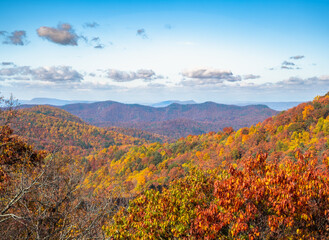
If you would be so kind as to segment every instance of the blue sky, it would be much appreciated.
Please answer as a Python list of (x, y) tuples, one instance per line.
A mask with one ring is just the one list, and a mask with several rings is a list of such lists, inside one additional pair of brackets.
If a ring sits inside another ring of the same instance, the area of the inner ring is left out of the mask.
[(124, 102), (148, 103), (171, 99), (184, 100), (192, 99), (198, 102), (209, 101), (228, 103), (243, 101), (307, 101), (318, 95), (325, 94), (329, 89), (329, 1), (279, 1), (234, 0), (228, 1), (131, 1), (2, 1), (0, 3), (0, 92), (6, 96), (11, 93), (18, 99), (30, 99), (36, 97), (49, 97), (73, 100), (114, 100)]

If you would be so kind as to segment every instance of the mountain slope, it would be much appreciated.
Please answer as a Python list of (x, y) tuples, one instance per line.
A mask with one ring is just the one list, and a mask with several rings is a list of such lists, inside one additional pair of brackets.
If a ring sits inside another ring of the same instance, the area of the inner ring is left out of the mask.
[[(249, 128), (242, 128), (236, 132), (229, 128), (225, 128), (223, 132), (205, 134), (183, 138), (173, 143), (162, 144), (158, 143), (146, 144), (140, 147), (131, 148), (119, 158), (112, 159), (90, 176), (93, 180), (93, 185), (101, 189), (105, 186), (122, 185), (129, 193), (138, 193), (151, 186), (166, 185), (189, 172), (192, 166), (197, 166), (203, 169), (211, 169), (228, 164), (244, 162), (260, 153), (268, 153), (268, 160), (280, 161), (295, 158), (296, 151), (303, 153), (308, 152), (322, 161), (329, 155), (329, 96), (317, 98), (312, 102), (300, 104), (296, 107), (268, 119)], [(94, 160), (104, 162), (107, 154), (93, 156)]]
[(51, 151), (56, 148), (64, 154), (61, 160), (66, 161), (67, 156), (77, 160), (78, 169), (86, 175), (80, 189), (89, 196), (106, 197), (110, 194), (118, 193), (125, 199), (137, 198), (131, 202), (130, 208), (120, 210), (112, 222), (109, 218), (107, 222), (112, 224), (104, 228), (109, 237), (128, 238), (134, 237), (199, 239), (205, 236), (209, 239), (228, 238), (232, 239), (261, 238), (285, 239), (292, 238), (308, 239), (313, 237), (326, 239), (329, 234), (328, 228), (329, 190), (329, 94), (322, 97), (316, 97), (312, 102), (304, 103), (250, 127), (245, 127), (235, 131), (229, 127), (221, 131), (183, 138), (173, 143), (151, 143), (83, 123), (80, 119), (60, 109), (46, 106), (20, 110), (16, 125), (20, 135), (30, 138), (39, 148)]
[(174, 103), (166, 107), (160, 108), (149, 107), (136, 104), (124, 104), (110, 101), (87, 104), (73, 104), (62, 106), (63, 109), (73, 114), (94, 125), (103, 127), (108, 126), (115, 126), (132, 128), (136, 128), (172, 137), (179, 137), (186, 136), (190, 134), (200, 134), (212, 131), (218, 131), (228, 126), (235, 128), (239, 128), (249, 126), (276, 114), (277, 112), (263, 105), (254, 105), (241, 107), (232, 105), (217, 104), (212, 102), (208, 102), (200, 104), (194, 104), (182, 105)]
[(39, 149), (44, 149), (50, 151), (57, 151), (64, 152), (73, 156), (78, 155), (86, 155), (96, 151), (99, 151), (106, 147), (113, 146), (134, 145), (142, 143), (146, 141), (133, 137), (129, 136), (113, 131), (93, 126), (87, 124), (79, 118), (65, 111), (55, 107), (47, 106), (36, 106), (31, 108), (19, 109), (17, 118), (13, 126), (18, 134), (25, 137)]
[[(243, 128), (236, 132), (229, 128), (222, 132), (188, 137), (168, 145), (154, 145), (132, 149), (119, 160), (112, 161), (110, 174), (116, 171), (118, 177), (127, 189), (142, 193), (130, 203), (130, 207), (119, 211), (105, 230), (109, 236), (116, 238), (127, 238), (204, 239), (327, 239), (329, 235), (329, 212), (329, 94), (322, 97), (317, 97), (311, 102), (301, 104), (296, 107), (248, 128)], [(93, 175), (97, 182), (101, 180)]]

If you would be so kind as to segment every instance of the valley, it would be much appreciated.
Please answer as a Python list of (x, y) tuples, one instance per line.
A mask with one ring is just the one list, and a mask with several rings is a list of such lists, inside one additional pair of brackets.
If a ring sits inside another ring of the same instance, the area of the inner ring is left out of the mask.
[[(60, 164), (62, 175), (73, 179), (76, 174), (80, 176), (78, 197), (83, 197), (91, 204), (115, 196), (121, 199), (131, 199), (130, 208), (126, 211), (113, 212), (114, 222), (106, 224), (104, 233), (115, 237), (119, 228), (120, 236), (143, 236), (147, 233), (157, 239), (162, 230), (153, 229), (158, 225), (153, 225), (147, 228), (151, 232), (145, 231), (145, 227), (137, 228), (141, 222), (129, 218), (125, 224), (119, 219), (124, 219), (130, 214), (138, 214), (140, 220), (152, 213), (148, 207), (156, 207), (156, 213), (161, 215), (152, 217), (161, 226), (162, 222), (182, 217), (186, 213), (188, 217), (187, 222), (165, 224), (163, 236), (171, 236), (172, 228), (178, 224), (182, 226), (174, 235), (179, 237), (196, 236), (222, 236), (226, 234), (220, 225), (215, 232), (208, 232), (201, 228), (196, 228), (199, 214), (205, 214), (209, 205), (202, 205), (205, 200), (218, 204), (217, 195), (210, 194), (219, 186), (229, 180), (233, 185), (239, 178), (236, 172), (240, 171), (255, 181), (273, 181), (281, 174), (289, 174), (285, 169), (303, 168), (302, 172), (295, 172), (295, 178), (283, 183), (282, 188), (274, 191), (285, 191), (291, 184), (299, 186), (291, 190), (296, 194), (316, 194), (313, 196), (322, 200), (328, 192), (319, 193), (320, 188), (312, 185), (312, 192), (294, 192), (301, 188), (305, 188), (304, 184), (320, 184), (315, 182), (301, 181), (305, 177), (297, 174), (313, 174), (317, 181), (321, 179), (321, 191), (329, 190), (327, 175), (329, 131), (327, 127), (329, 112), (329, 95), (317, 97), (312, 102), (302, 103), (296, 107), (268, 118), (264, 121), (248, 127), (243, 127), (235, 131), (231, 126), (219, 131), (184, 137), (177, 140), (140, 130), (114, 127), (96, 127), (61, 109), (49, 106), (38, 106), (15, 110), (16, 117), (12, 120), (10, 125), (21, 138), (43, 154), (55, 159), (54, 165)], [(273, 231), (271, 225), (266, 225), (255, 232), (249, 226), (240, 230), (235, 230), (234, 234), (263, 234), (276, 236), (277, 232), (287, 237), (291, 232), (287, 226), (288, 222), (278, 222), (281, 230)], [(306, 214), (312, 218), (316, 217), (308, 207), (302, 208), (296, 206), (307, 206), (309, 200), (303, 203), (295, 202), (289, 203), (296, 213), (294, 227), (302, 228), (303, 224), (313, 224), (302, 217)], [(167, 201), (171, 207), (181, 208), (178, 202), (184, 200), (190, 207), (177, 215), (162, 215), (168, 206), (157, 206), (157, 201)], [(267, 197), (262, 200), (264, 204), (275, 204), (270, 209), (288, 199), (272, 199), (272, 193), (269, 187), (276, 187), (274, 182), (265, 188)], [(243, 209), (247, 206), (258, 209), (258, 205), (245, 205), (241, 202), (241, 208), (233, 208), (248, 219), (254, 219), (255, 215), (250, 215)], [(188, 184), (189, 188), (187, 196), (181, 196), (171, 191), (186, 191), (183, 184)], [(20, 182), (15, 173), (5, 173), (14, 181)], [(311, 208), (317, 211), (318, 207), (325, 207), (328, 202), (324, 201)], [(259, 175), (256, 171), (264, 171), (275, 175)], [(221, 224), (220, 218), (206, 224)], [(291, 210), (284, 210), (284, 219), (290, 215)], [(73, 172), (65, 172), (73, 167), (80, 170)], [(142, 204), (139, 210), (133, 208), (134, 204)], [(305, 229), (302, 234), (315, 234)], [(128, 223), (134, 224), (134, 228), (126, 228)], [(229, 205), (220, 205), (229, 211)], [(145, 202), (139, 203), (140, 199), (150, 199)], [(264, 193), (256, 192), (251, 197)], [(182, 107), (174, 105), (174, 110)], [(229, 221), (237, 221), (233, 216)], [(306, 165), (299, 166), (302, 160)], [(279, 218), (283, 212), (274, 216)], [(138, 116), (136, 110), (132, 116)], [(24, 177), (33, 179), (33, 175)], [(228, 186), (221, 185), (223, 190)], [(159, 199), (153, 203), (153, 198)], [(110, 206), (115, 207), (114, 203)]]

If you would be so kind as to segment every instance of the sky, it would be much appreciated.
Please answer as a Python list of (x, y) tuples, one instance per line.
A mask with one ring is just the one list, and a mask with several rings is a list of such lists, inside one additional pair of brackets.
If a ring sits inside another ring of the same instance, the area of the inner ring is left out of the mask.
[(329, 91), (329, 0), (233, 0), (199, 1), (188, 0), (174, 1), (169, 0), (163, 1), (104, 1), (78, 0), (64, 1), (10, 1), (0, 0), (0, 93), (5, 96), (12, 94), (15, 98), (27, 100), (41, 97), (71, 100), (84, 100), (95, 101), (112, 100), (127, 103), (153, 103), (166, 100), (193, 100), (197, 102), (213, 101), (221, 103), (254, 102), (308, 101), (319, 95), (323, 95)]

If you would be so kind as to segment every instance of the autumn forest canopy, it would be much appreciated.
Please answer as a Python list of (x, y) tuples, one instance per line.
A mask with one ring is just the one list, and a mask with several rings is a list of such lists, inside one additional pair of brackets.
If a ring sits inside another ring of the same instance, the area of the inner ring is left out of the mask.
[[(139, 116), (136, 109), (130, 115), (128, 110), (122, 113), (126, 119), (135, 119), (130, 129), (127, 125), (106, 125), (105, 123), (118, 121), (107, 117), (119, 110), (112, 106), (110, 115), (100, 111), (93, 114), (89, 105), (70, 106), (65, 109), (45, 105), (24, 107), (17, 107), (14, 101), (1, 98), (0, 157), (0, 232), (5, 239), (142, 239), (329, 239), (329, 94), (315, 97), (313, 101), (303, 103), (286, 111), (276, 112), (263, 107), (252, 107), (242, 111), (234, 109), (235, 120), (262, 118), (247, 126), (225, 126), (206, 133), (187, 135), (189, 127), (204, 126), (215, 119), (215, 115), (202, 115), (204, 109), (193, 106), (175, 106), (166, 113), (154, 115), (149, 108), (144, 115), (147, 120), (142, 124), (136, 120)], [(183, 120), (178, 127), (167, 117), (181, 107), (189, 115), (200, 115), (194, 124)], [(145, 126), (154, 116), (158, 117), (155, 129), (167, 124), (161, 131), (146, 131)], [(160, 134), (164, 131), (173, 131), (180, 130), (183, 137), (173, 134)], [(204, 128), (209, 130), (211, 125)]]

